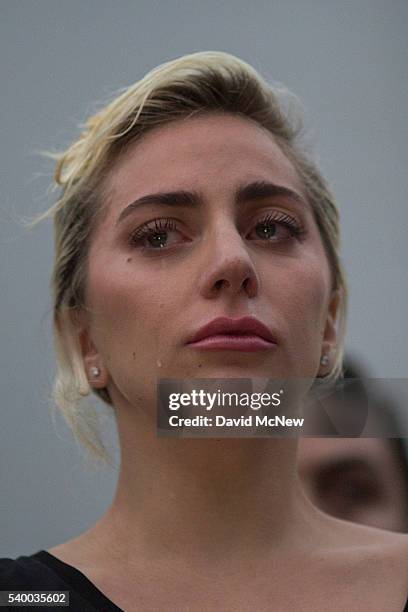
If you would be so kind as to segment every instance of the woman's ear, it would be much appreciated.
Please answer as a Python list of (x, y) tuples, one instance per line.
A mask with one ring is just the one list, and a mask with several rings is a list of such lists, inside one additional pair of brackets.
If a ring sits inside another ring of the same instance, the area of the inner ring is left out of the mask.
[(324, 374), (331, 370), (332, 364), (332, 357), (338, 338), (338, 320), (342, 298), (341, 290), (333, 290), (331, 294), (327, 312), (326, 321), (322, 333), (321, 356), (321, 360), (320, 364), (323, 371), (319, 373)]
[(88, 313), (82, 310), (76, 313), (76, 323), (79, 343), (83, 360), (85, 372), (90, 386), (94, 388), (105, 388), (108, 383), (108, 373), (106, 369), (101, 355), (92, 338), (91, 326)]

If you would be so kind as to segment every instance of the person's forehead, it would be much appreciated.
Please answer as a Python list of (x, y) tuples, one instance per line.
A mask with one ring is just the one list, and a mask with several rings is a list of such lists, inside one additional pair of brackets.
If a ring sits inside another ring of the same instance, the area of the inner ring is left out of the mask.
[(150, 190), (188, 189), (193, 185), (197, 187), (197, 180), (204, 187), (214, 183), (224, 186), (230, 181), (272, 179), (282, 184), (296, 188), (303, 193), (303, 186), (292, 163), (284, 154), (270, 133), (260, 126), (245, 118), (232, 115), (221, 115), (217, 114), (180, 120), (155, 128), (144, 136), (124, 153), (107, 178), (108, 191), (113, 195), (122, 198), (137, 198)]

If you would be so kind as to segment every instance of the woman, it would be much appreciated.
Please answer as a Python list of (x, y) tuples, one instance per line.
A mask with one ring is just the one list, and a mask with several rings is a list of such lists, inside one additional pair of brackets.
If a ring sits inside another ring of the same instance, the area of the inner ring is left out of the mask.
[[(302, 153), (297, 141), (299, 129), (284, 110), (280, 97), (249, 65), (225, 53), (191, 54), (154, 70), (89, 120), (80, 138), (58, 160), (56, 179), (63, 192), (52, 211), (56, 226), (55, 323), (59, 365), (55, 396), (77, 435), (97, 453), (102, 449), (77, 401), (91, 389), (113, 406), (121, 446), (121, 465), (116, 495), (108, 512), (95, 526), (75, 539), (17, 561), (2, 561), (11, 586), (68, 589), (77, 609), (126, 610), (298, 610), (401, 611), (408, 593), (407, 537), (344, 522), (321, 513), (305, 498), (296, 474), (296, 439), (166, 439), (155, 436), (156, 383), (159, 378), (334, 377), (340, 375), (347, 291), (338, 253), (338, 218), (332, 196), (314, 164)], [(224, 324), (206, 341), (195, 341), (198, 332), (215, 320)], [(262, 343), (261, 326), (275, 341)]]

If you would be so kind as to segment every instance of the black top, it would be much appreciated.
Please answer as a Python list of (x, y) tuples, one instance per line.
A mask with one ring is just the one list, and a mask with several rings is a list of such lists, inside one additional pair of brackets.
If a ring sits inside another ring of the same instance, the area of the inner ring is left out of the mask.
[[(61, 612), (65, 609), (71, 612), (125, 612), (112, 602), (83, 574), (75, 568), (63, 562), (45, 550), (42, 550), (30, 556), (20, 556), (15, 560), (8, 558), (0, 558), (0, 591), (21, 590), (42, 590), (69, 591), (70, 597), (70, 603), (69, 608), (51, 606), (35, 607), (34, 610), (42, 609), (46, 611), (55, 610)], [(1, 607), (2, 610), (28, 612), (27, 607), (13, 606)], [(406, 604), (402, 612), (408, 612), (408, 599)]]
[(45, 550), (42, 550), (30, 556), (21, 556), (16, 559), (0, 558), (0, 591), (21, 590), (42, 590), (69, 591), (70, 606), (46, 606), (29, 608), (25, 606), (8, 606), (0, 608), (2, 610), (27, 612), (31, 609), (35, 611), (41, 609), (48, 611), (54, 610), (61, 612), (96, 612), (123, 612), (123, 610), (110, 601), (85, 575), (75, 568), (63, 562)]

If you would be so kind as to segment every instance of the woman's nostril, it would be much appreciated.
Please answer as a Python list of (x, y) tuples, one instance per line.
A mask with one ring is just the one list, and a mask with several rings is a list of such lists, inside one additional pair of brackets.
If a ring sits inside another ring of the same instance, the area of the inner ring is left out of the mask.
[[(213, 284), (213, 288), (217, 291), (221, 290), (223, 287), (233, 287), (234, 283), (226, 279), (219, 279)], [(251, 278), (247, 277), (240, 283), (240, 288), (243, 288), (247, 292), (250, 286), (250, 279)]]

